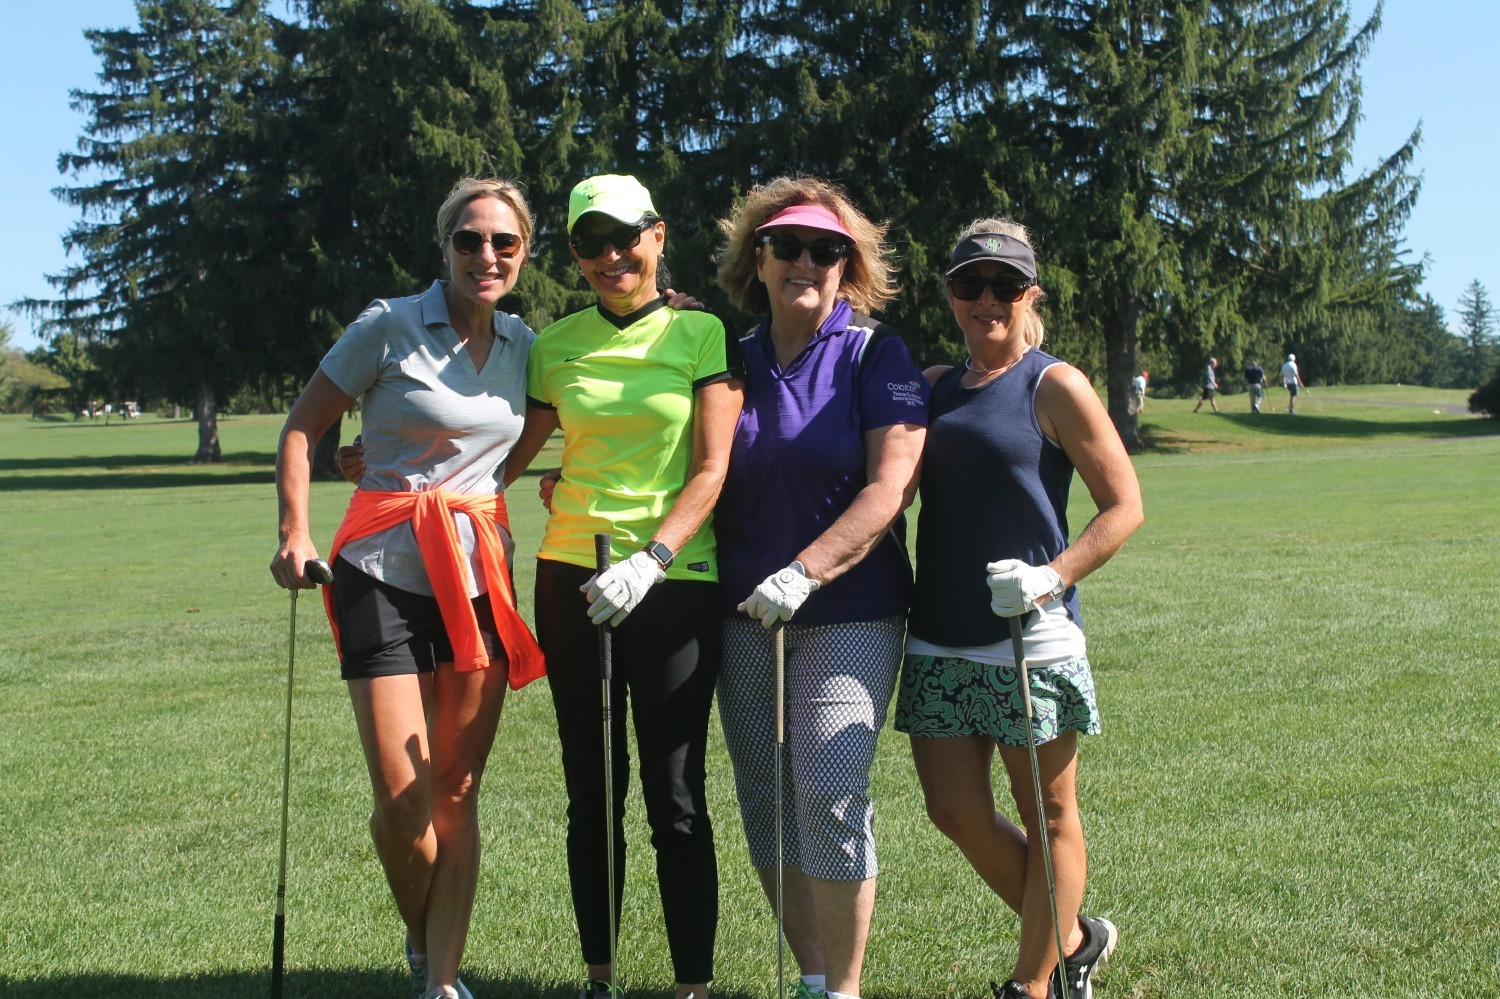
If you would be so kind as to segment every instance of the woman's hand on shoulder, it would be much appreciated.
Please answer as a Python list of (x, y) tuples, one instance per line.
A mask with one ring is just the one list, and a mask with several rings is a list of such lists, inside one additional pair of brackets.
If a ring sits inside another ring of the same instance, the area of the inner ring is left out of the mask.
[(667, 298), (667, 305), (675, 310), (682, 311), (692, 310), (705, 311), (706, 305), (688, 293), (679, 292), (667, 287), (664, 292)]

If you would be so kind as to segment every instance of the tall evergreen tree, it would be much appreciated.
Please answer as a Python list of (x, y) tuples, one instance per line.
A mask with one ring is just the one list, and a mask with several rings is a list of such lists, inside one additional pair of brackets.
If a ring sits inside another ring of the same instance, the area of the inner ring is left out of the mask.
[(200, 434), (195, 461), (221, 460), (216, 412), (229, 395), (256, 374), (255, 359), (264, 356), (256, 340), (255, 303), (239, 296), (256, 210), (244, 203), (248, 173), (244, 156), (255, 102), (269, 67), (268, 26), (257, 0), (139, 0), (137, 28), (85, 32), (102, 64), (98, 89), (73, 93), (73, 106), (87, 117), (77, 152), (60, 156), (60, 170), (89, 182), (57, 192), (84, 215), (64, 241), (82, 260), (50, 280), (64, 295), (58, 301), (28, 303), (51, 313), (50, 331), (68, 330), (87, 341), (108, 340), (115, 376), (170, 398), (195, 398)]
[[(1136, 417), (1128, 408), (1129, 386), (1143, 343), (1168, 346), (1189, 371), (1210, 353), (1236, 355), (1266, 315), (1326, 305), (1349, 295), (1414, 192), (1402, 169), (1413, 143), (1393, 157), (1391, 169), (1348, 181), (1347, 166), (1358, 108), (1358, 61), (1378, 25), (1378, 12), (1351, 36), (1344, 0), (1263, 0), (1230, 4), (1191, 0), (1164, 5), (1137, 0), (1045, 0), (1017, 16), (1009, 38), (1023, 53), (1032, 76), (1017, 94), (1029, 127), (1013, 134), (1047, 171), (1032, 170), (1024, 200), (1049, 237), (1051, 273), (1067, 290), (1067, 323), (1103, 334), (1110, 413), (1128, 448), (1139, 447)], [(1385, 201), (1373, 225), (1366, 213), (1379, 197)]]
[(1469, 385), (1476, 385), (1489, 373), (1494, 364), (1495, 317), (1493, 305), (1484, 285), (1475, 278), (1460, 294), (1458, 313), (1460, 331), (1467, 348), (1466, 366)]

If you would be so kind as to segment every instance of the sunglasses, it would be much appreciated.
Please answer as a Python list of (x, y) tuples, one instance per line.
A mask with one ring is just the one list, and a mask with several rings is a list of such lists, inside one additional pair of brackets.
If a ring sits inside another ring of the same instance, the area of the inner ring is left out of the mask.
[(618, 252), (622, 254), (638, 245), (643, 233), (656, 224), (657, 219), (648, 217), (635, 226), (625, 225), (604, 233), (593, 235), (576, 235), (570, 238), (570, 244), (580, 259), (595, 259), (603, 254), (607, 246), (611, 246)]
[(784, 233), (773, 233), (761, 237), (761, 243), (769, 247), (775, 258), (784, 262), (794, 262), (800, 260), (804, 250), (808, 253), (813, 264), (820, 267), (828, 267), (847, 257), (850, 249), (850, 244), (841, 240), (831, 239), (821, 239), (810, 242), (804, 242), (796, 236)]
[(954, 298), (964, 302), (979, 300), (987, 287), (997, 301), (1012, 303), (1019, 301), (1034, 283), (1025, 279), (1005, 278), (985, 279), (977, 277), (954, 277), (948, 279), (947, 286)]
[(488, 236), (478, 231), (463, 229), (451, 233), (446, 237), (456, 252), (463, 255), (471, 255), (479, 251), (486, 241), (490, 243), (497, 257), (506, 259), (513, 258), (520, 252), (523, 242), (521, 236), (511, 233), (497, 232)]

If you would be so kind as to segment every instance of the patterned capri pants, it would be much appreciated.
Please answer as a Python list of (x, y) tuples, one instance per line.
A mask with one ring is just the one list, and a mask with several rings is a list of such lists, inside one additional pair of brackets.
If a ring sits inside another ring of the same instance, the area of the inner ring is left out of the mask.
[[(869, 774), (903, 654), (905, 627), (900, 616), (871, 621), (809, 626), (784, 625), (786, 718), (783, 784), (783, 861), (821, 880), (852, 881), (874, 878), (878, 874), (873, 831), (873, 806), (868, 793)], [(717, 688), (720, 717), (734, 770), (738, 800), (752, 864), (761, 870), (775, 867), (774, 809), (775, 759), (774, 685), (769, 632), (754, 620), (725, 618), (723, 660)]]

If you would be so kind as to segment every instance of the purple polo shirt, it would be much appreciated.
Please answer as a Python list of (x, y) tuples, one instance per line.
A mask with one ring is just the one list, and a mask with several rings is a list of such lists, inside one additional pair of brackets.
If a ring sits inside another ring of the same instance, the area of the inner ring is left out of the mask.
[[(864, 433), (901, 422), (927, 426), (928, 387), (896, 330), (856, 313), (842, 300), (808, 345), (783, 371), (777, 363), (766, 320), (741, 341), (746, 381), (743, 411), (736, 427), (727, 476), (715, 513), (724, 613), (731, 614), (765, 577), (789, 564), (801, 550), (833, 524), (868, 482)], [(900, 519), (858, 566), (813, 593), (796, 614), (794, 623), (812, 625), (871, 620), (907, 613), (912, 576), (906, 552), (904, 517)]]

